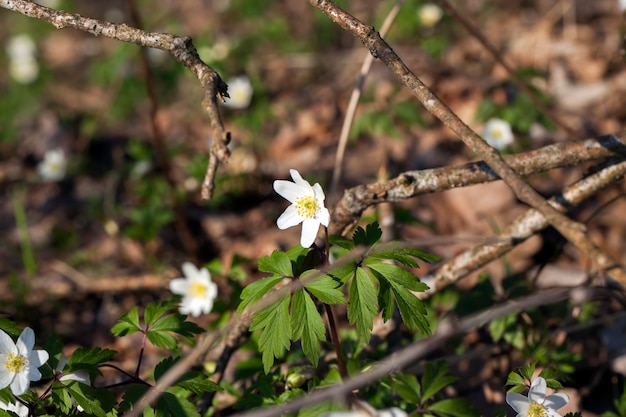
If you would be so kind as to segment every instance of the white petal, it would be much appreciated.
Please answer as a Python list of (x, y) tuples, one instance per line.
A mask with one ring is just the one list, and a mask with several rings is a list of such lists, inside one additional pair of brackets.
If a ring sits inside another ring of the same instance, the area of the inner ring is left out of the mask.
[(65, 375), (60, 378), (60, 381), (73, 380), (80, 382), (86, 385), (90, 385), (90, 379), (89, 374), (85, 371), (75, 371), (77, 372), (72, 372)]
[(394, 408), (384, 409), (379, 411), (378, 413), (378, 417), (407, 417), (407, 413), (403, 410), (400, 409), (396, 407), (392, 407)]
[(32, 367), (38, 368), (44, 364), (49, 359), (49, 355), (47, 351), (43, 350), (33, 350), (29, 355), (29, 365)]
[[(40, 371), (39, 371), (37, 367), (33, 366), (29, 366), (28, 371), (26, 375), (27, 380), (32, 381), (38, 381), (40, 380), (42, 376)], [(20, 375), (24, 373), (21, 373), (17, 375)]]
[(555, 393), (545, 398), (545, 400), (543, 404), (544, 406), (552, 409), (557, 410), (565, 406), (569, 401), (569, 396), (564, 393)]
[(179, 278), (172, 280), (169, 285), (170, 287), (170, 291), (175, 294), (183, 295), (187, 293), (189, 287), (189, 283), (186, 279), (182, 278)]
[(24, 394), (28, 389), (30, 385), (30, 382), (27, 375), (24, 373), (17, 373), (11, 384), (10, 383), (12, 393), (17, 396)]
[(14, 341), (11, 338), (8, 334), (1, 330), (0, 331), (0, 353), (8, 354), (11, 353), (17, 353), (18, 351)]
[(330, 216), (329, 211), (327, 208), (323, 207), (319, 212), (317, 216), (320, 223), (327, 227), (328, 227), (330, 220)]
[(290, 173), (293, 180), (294, 180), (295, 184), (306, 190), (309, 190), (309, 192), (313, 189), (308, 181), (304, 180), (298, 171), (294, 169), (290, 169)]
[(521, 394), (513, 392), (508, 392), (506, 395), (506, 402), (517, 412), (521, 414), (525, 413), (530, 403), (529, 399)]
[(198, 278), (203, 282), (209, 284), (207, 283), (211, 282), (211, 277), (210, 272), (205, 268), (203, 267), (199, 269), (198, 274)]
[(538, 403), (543, 404), (546, 397), (546, 393), (547, 385), (545, 379), (541, 377), (537, 377), (532, 381), (528, 396), (529, 399)]
[(32, 329), (27, 326), (22, 332), (17, 340), (16, 344), (18, 351), (21, 355), (28, 356), (28, 354), (33, 348), (35, 341), (35, 337), (34, 333)]
[[(7, 387), (12, 381), (15, 375), (14, 373), (8, 371), (6, 367), (4, 366), (0, 366), (0, 389), (3, 389)], [(7, 360), (6, 356), (2, 355), (0, 355), (0, 362), (3, 363)]]
[(302, 247), (310, 247), (316, 239), (320, 224), (319, 220), (313, 219), (307, 219), (303, 221), (302, 228), (301, 239), (300, 243)]
[(318, 201), (318, 203), (322, 206), (324, 205), (325, 195), (319, 183), (315, 183), (313, 187), (314, 194)]
[(187, 279), (192, 278), (193, 278), (199, 275), (199, 271), (195, 265), (189, 262), (185, 262), (182, 266), (182, 270), (184, 274), (184, 275)]
[(277, 226), (282, 230), (296, 225), (300, 223), (306, 219), (302, 216), (297, 214), (297, 212), (294, 206), (290, 205), (281, 215), (277, 220)]
[(299, 197), (303, 195), (309, 195), (312, 193), (306, 189), (292, 182), (283, 180), (276, 180), (273, 184), (274, 190), (280, 195), (287, 200), (292, 203)]
[(65, 367), (66, 364), (68, 360), (68, 357), (62, 354), (60, 355), (59, 361), (56, 368), (56, 372), (62, 372), (62, 371)]

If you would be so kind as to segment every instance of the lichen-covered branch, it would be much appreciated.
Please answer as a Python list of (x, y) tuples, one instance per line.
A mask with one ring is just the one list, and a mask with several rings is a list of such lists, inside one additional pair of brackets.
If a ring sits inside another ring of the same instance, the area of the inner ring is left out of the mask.
[[(434, 293), (447, 286), (454, 283), (492, 261), (499, 258), (536, 233), (549, 226), (549, 224), (538, 210), (530, 209), (521, 215), (499, 234), (500, 239), (491, 239), (457, 255), (452, 259), (447, 261), (422, 279), (431, 287), (429, 294)], [(558, 210), (564, 212), (580, 203), (593, 195), (600, 189), (609, 185), (622, 178), (626, 175), (626, 162), (623, 158), (617, 159), (611, 159), (594, 170), (598, 171), (568, 187), (560, 194), (551, 198), (548, 202)], [(613, 272), (619, 276), (621, 268), (617, 263), (613, 268), (606, 269), (609, 274)]]
[[(330, 232), (336, 234), (346, 233), (360, 217), (364, 210), (371, 206), (384, 202), (400, 201), (421, 195), (481, 183), (498, 180), (498, 175), (483, 161), (477, 161), (460, 166), (446, 167), (405, 172), (390, 180), (361, 185), (348, 189), (333, 211)], [(585, 162), (613, 157), (626, 157), (626, 131), (619, 134), (598, 137), (575, 142), (558, 143), (525, 153), (505, 156), (505, 161), (520, 175), (528, 175), (561, 167), (578, 165)]]
[(102, 36), (142, 46), (160, 49), (168, 52), (178, 61), (190, 70), (199, 81), (205, 93), (202, 105), (208, 112), (213, 134), (213, 143), (211, 147), (208, 168), (202, 188), (202, 197), (207, 200), (212, 196), (214, 184), (215, 171), (219, 162), (225, 162), (230, 154), (227, 147), (230, 137), (224, 128), (217, 105), (217, 100), (228, 96), (228, 87), (216, 71), (207, 65), (200, 59), (190, 37), (181, 37), (167, 33), (148, 32), (122, 24), (116, 24), (104, 21), (45, 7), (27, 0), (0, 0), (0, 7), (49, 23), (58, 29), (71, 28), (90, 33), (96, 36)]
[[(365, 24), (343, 10), (330, 0), (308, 0), (312, 5), (320, 10), (341, 27), (350, 32), (361, 41), (374, 57), (380, 59), (392, 72), (397, 79), (412, 92), (428, 111), (438, 118), (460, 138), (470, 149), (481, 157), (489, 166), (514, 192), (518, 199), (541, 212), (550, 224), (602, 269), (615, 271), (615, 262), (588, 240), (585, 226), (569, 218), (554, 208), (535, 190), (522, 179), (506, 162), (496, 149), (492, 147), (470, 128), (433, 93), (404, 63), (373, 27)], [(613, 276), (626, 282), (626, 271), (622, 268), (620, 273)]]

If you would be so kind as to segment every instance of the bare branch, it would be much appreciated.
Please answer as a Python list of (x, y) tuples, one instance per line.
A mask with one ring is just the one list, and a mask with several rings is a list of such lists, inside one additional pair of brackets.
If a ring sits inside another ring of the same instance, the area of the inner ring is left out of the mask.
[(202, 189), (202, 198), (207, 199), (211, 198), (213, 190), (215, 172), (218, 162), (226, 162), (230, 154), (227, 146), (230, 139), (229, 135), (225, 130), (218, 109), (217, 100), (228, 96), (228, 87), (216, 71), (207, 65), (200, 59), (190, 37), (181, 37), (166, 33), (147, 32), (124, 24), (116, 24), (48, 8), (27, 0), (0, 0), (0, 7), (2, 7), (51, 24), (58, 29), (67, 28), (73, 28), (98, 36), (102, 36), (142, 46), (160, 49), (168, 52), (178, 61), (190, 70), (199, 81), (205, 93), (202, 104), (208, 113), (213, 133), (213, 143), (211, 147), (209, 165)]
[(492, 147), (470, 128), (433, 93), (404, 63), (373, 27), (365, 24), (340, 8), (331, 0), (309, 0), (309, 2), (329, 17), (336, 23), (362, 41), (371, 54), (385, 63), (400, 82), (409, 89), (428, 110), (459, 136), (468, 147), (482, 158), (491, 168), (513, 191), (518, 199), (541, 212), (550, 224), (602, 269), (613, 271), (613, 277), (626, 283), (626, 272), (623, 268), (615, 269), (615, 262), (587, 239), (585, 226), (570, 219), (550, 205), (541, 195), (523, 180), (505, 161), (496, 149)]
[[(346, 233), (359, 218), (366, 208), (383, 202), (400, 201), (421, 195), (476, 184), (498, 180), (497, 174), (483, 160), (459, 166), (405, 172), (395, 178), (385, 181), (362, 185), (346, 190), (342, 199), (333, 210), (330, 232), (336, 234)], [(611, 157), (626, 157), (626, 132), (614, 135), (602, 136), (581, 141), (553, 144), (530, 152), (504, 157), (505, 161), (520, 175), (528, 175), (556, 168), (576, 165), (593, 160), (599, 160)]]

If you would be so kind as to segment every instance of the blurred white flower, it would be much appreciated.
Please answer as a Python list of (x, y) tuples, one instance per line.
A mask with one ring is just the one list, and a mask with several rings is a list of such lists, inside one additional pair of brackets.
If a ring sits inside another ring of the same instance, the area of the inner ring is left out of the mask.
[(277, 220), (277, 226), (282, 230), (296, 225), (302, 222), (302, 230), (300, 243), (302, 247), (310, 247), (314, 242), (321, 224), (327, 227), (329, 225), (330, 217), (329, 211), (324, 205), (325, 195), (319, 183), (315, 183), (312, 187), (308, 181), (303, 179), (297, 170), (291, 168), (290, 173), (294, 182), (279, 180), (274, 181), (273, 187), (276, 192), (292, 204), (285, 210)]
[(36, 45), (32, 38), (26, 34), (21, 34), (10, 38), (6, 45), (6, 50), (9, 61), (8, 72), (12, 79), (21, 84), (29, 84), (36, 80), (39, 73), (39, 66), (36, 57)]
[(618, 4), (621, 12), (622, 10), (622, 12), (626, 11), (626, 0), (618, 0)]
[(499, 150), (501, 150), (512, 144), (514, 140), (514, 136), (510, 124), (504, 120), (496, 118), (493, 118), (488, 120), (484, 127), (483, 134), (483, 139), (490, 145)]
[(12, 393), (17, 396), (24, 394), (28, 390), (31, 381), (39, 381), (41, 378), (41, 374), (38, 368), (44, 364), (49, 358), (49, 354), (43, 350), (33, 350), (35, 340), (35, 336), (33, 330), (27, 327), (22, 332), (15, 343), (8, 334), (0, 329), (0, 390), (10, 385)]
[(19, 402), (7, 404), (0, 400), (0, 409), (13, 412), (19, 416), (20, 417), (27, 417), (29, 414), (29, 410), (26, 406)]
[(253, 90), (249, 79), (245, 76), (241, 76), (230, 79), (227, 83), (228, 85), (228, 92), (231, 98), (226, 98), (224, 105), (227, 107), (234, 109), (244, 109), (248, 107), (251, 101)]
[(418, 14), (420, 21), (422, 25), (427, 27), (431, 27), (438, 23), (443, 16), (443, 12), (441, 8), (435, 4), (428, 3), (421, 6), (418, 10)]
[(179, 312), (182, 314), (190, 314), (195, 317), (204, 314), (209, 314), (213, 307), (214, 300), (217, 296), (218, 289), (216, 284), (212, 281), (209, 271), (205, 268), (198, 269), (194, 264), (187, 262), (181, 266), (185, 277), (175, 279), (170, 282), (170, 290), (175, 294), (182, 295), (183, 298), (179, 306)]
[(216, 38), (211, 46), (206, 46), (198, 48), (198, 52), (201, 58), (206, 62), (213, 62), (220, 61), (226, 58), (230, 53), (232, 46), (230, 39), (224, 36)]
[(60, 1), (58, 0), (36, 0), (36, 3), (38, 3), (46, 7), (51, 8), (58, 8), (59, 4), (60, 6)]
[(406, 417), (409, 415), (403, 410), (396, 407), (379, 410), (374, 409), (371, 405), (363, 401), (358, 401), (352, 411), (343, 411), (323, 413), (320, 417), (370, 417), (374, 416), (379, 417)]
[(57, 181), (61, 180), (65, 177), (67, 165), (67, 161), (65, 155), (62, 150), (52, 150), (45, 153), (44, 158), (38, 165), (38, 170), (41, 177), (46, 181)]
[(555, 411), (566, 405), (570, 398), (565, 393), (558, 393), (546, 396), (547, 385), (545, 379), (541, 377), (538, 377), (533, 380), (527, 397), (521, 394), (509, 391), (506, 395), (506, 402), (518, 413), (516, 417), (562, 417)]

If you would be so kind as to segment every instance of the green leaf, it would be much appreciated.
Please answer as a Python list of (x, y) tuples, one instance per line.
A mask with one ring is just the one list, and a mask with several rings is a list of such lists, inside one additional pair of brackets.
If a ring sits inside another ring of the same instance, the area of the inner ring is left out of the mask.
[(519, 385), (526, 386), (526, 382), (525, 381), (518, 373), (514, 372), (510, 372), (508, 375), (507, 380), (505, 385), (515, 386)]
[(293, 276), (292, 264), (290, 258), (285, 252), (274, 250), (270, 257), (266, 256), (260, 259), (259, 258), (258, 267), (259, 271), (271, 273), (280, 275), (285, 276)]
[(265, 374), (269, 373), (275, 358), (281, 357), (290, 346), (291, 338), (291, 322), (289, 314), (289, 305), (290, 297), (286, 296), (256, 313), (250, 327), (251, 332), (257, 331), (261, 332), (259, 339), (259, 349), (262, 353)]
[(448, 366), (446, 362), (442, 360), (435, 362), (426, 362), (425, 369), (422, 379), (423, 394), (422, 401), (427, 401), (430, 399), (441, 390), (454, 382), (456, 378), (446, 374), (448, 370)]
[(94, 348), (90, 349), (84, 348), (79, 348), (74, 351), (68, 359), (63, 373), (73, 372), (79, 370), (84, 370), (88, 372), (92, 378), (97, 375), (102, 375), (97, 365), (108, 361), (118, 352), (108, 349)]
[(353, 241), (342, 236), (336, 235), (330, 235), (329, 237), (329, 241), (332, 245), (340, 247), (344, 249), (351, 250), (355, 248), (355, 245)]
[(378, 279), (381, 284), (381, 290), (379, 299), (383, 302), (383, 317), (386, 319), (390, 318), (392, 313), (391, 296), (392, 292), (399, 309), (403, 322), (411, 329), (417, 329), (426, 334), (430, 334), (430, 326), (428, 321), (425, 317), (427, 313), (424, 304), (410, 291), (423, 291), (428, 288), (425, 284), (421, 283), (413, 274), (395, 265), (379, 263), (369, 265), (374, 276)]
[(356, 262), (351, 262), (339, 267), (334, 267), (327, 273), (332, 277), (343, 283), (347, 282), (347, 281), (353, 277), (357, 266)]
[(379, 226), (377, 222), (373, 222), (375, 223), (368, 224), (365, 229), (359, 226), (353, 235), (353, 241), (356, 246), (372, 246), (379, 240), (382, 235), (382, 231)]
[(375, 249), (370, 253), (370, 257), (381, 259), (393, 260), (406, 266), (413, 267), (419, 267), (419, 265), (414, 259), (418, 259), (428, 263), (439, 261), (441, 258), (433, 254), (428, 253), (419, 249), (411, 248), (395, 248), (387, 251), (385, 248), (378, 248), (379, 250)]
[(83, 384), (76, 381), (71, 381), (65, 385), (70, 395), (76, 402), (79, 405), (84, 409), (84, 413), (91, 414), (101, 417), (106, 417), (107, 412), (111, 411), (116, 403), (115, 399), (111, 393), (104, 389), (97, 389)]
[(177, 396), (169, 392), (165, 392), (159, 399), (157, 405), (156, 412), (156, 417), (200, 417), (200, 415), (197, 411), (195, 405), (186, 399)]
[(267, 277), (260, 280), (252, 283), (247, 286), (242, 290), (241, 297), (242, 301), (237, 310), (238, 312), (242, 312), (247, 305), (253, 304), (257, 302), (269, 291), (278, 283), (283, 279), (283, 276), (276, 276)]
[(111, 330), (114, 336), (125, 336), (136, 332), (141, 331), (141, 327), (139, 323), (138, 306), (134, 306), (129, 312), (122, 315), (117, 324), (113, 326)]
[(421, 399), (420, 396), (421, 389), (418, 381), (416, 376), (411, 374), (394, 374), (392, 379), (390, 383), (391, 387), (395, 390), (398, 395), (410, 403), (415, 404), (419, 404)]
[(339, 288), (342, 284), (328, 275), (323, 275), (307, 282), (304, 275), (300, 278), (306, 282), (304, 285), (306, 289), (312, 293), (316, 297), (323, 302), (330, 305), (337, 304), (343, 304), (346, 302), (343, 293)]
[(174, 349), (178, 344), (177, 339), (169, 332), (177, 333), (184, 337), (190, 338), (196, 334), (202, 333), (204, 330), (194, 323), (185, 321), (185, 316), (178, 313), (172, 313), (158, 318), (154, 320), (151, 327), (149, 327), (146, 333), (148, 340), (154, 345), (166, 349)]
[(144, 317), (144, 321), (149, 328), (151, 324), (160, 317), (175, 307), (175, 303), (171, 302), (152, 302), (147, 305), (145, 310)]
[(308, 293), (302, 289), (294, 293), (292, 297), (292, 323), (292, 340), (302, 339), (302, 350), (316, 368), (317, 367), (320, 351), (320, 341), (326, 341), (324, 323), (313, 301)]
[(378, 311), (378, 305), (376, 295), (376, 289), (369, 275), (361, 268), (357, 268), (355, 277), (352, 279), (349, 292), (348, 317), (350, 324), (356, 324), (359, 341), (365, 343), (369, 340), (373, 324), (373, 320)]
[(470, 403), (463, 399), (444, 399), (429, 406), (428, 409), (439, 415), (454, 417), (477, 417), (481, 415), (479, 411)]
[(209, 380), (207, 376), (198, 372), (188, 372), (183, 375), (174, 385), (185, 389), (197, 395), (201, 395), (207, 392), (211, 392), (222, 391), (222, 388), (211, 380)]
[(172, 349), (176, 348), (177, 344), (177, 339), (172, 335), (164, 331), (149, 331), (146, 335), (148, 340), (155, 346), (165, 349)]
[(536, 367), (537, 362), (532, 362), (528, 364), (520, 368), (519, 367), (519, 372), (526, 380), (531, 381), (532, 381), (533, 377)]

